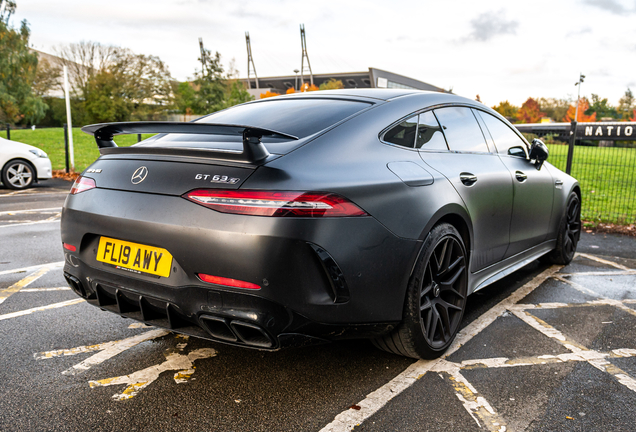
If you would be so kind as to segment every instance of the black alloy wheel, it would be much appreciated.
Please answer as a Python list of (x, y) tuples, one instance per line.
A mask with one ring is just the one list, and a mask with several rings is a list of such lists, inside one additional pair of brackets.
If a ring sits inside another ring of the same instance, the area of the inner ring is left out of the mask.
[(466, 300), (466, 260), (462, 245), (454, 236), (449, 235), (442, 238), (435, 247), (427, 263), (420, 291), (420, 321), (424, 335), (428, 343), (432, 348), (437, 349), (448, 346), (458, 331), (463, 313)]
[(408, 287), (403, 322), (392, 333), (373, 340), (375, 347), (403, 356), (425, 359), (437, 358), (443, 354), (453, 341), (459, 330), (467, 301), (468, 260), (463, 240), (455, 228), (451, 224), (443, 223), (433, 228), (426, 239)]
[(554, 250), (547, 255), (548, 261), (555, 264), (568, 265), (572, 260), (576, 251), (581, 232), (581, 222), (580, 218), (581, 204), (579, 197), (575, 192), (571, 192), (567, 202), (566, 211), (562, 218), (557, 239), (557, 244)]

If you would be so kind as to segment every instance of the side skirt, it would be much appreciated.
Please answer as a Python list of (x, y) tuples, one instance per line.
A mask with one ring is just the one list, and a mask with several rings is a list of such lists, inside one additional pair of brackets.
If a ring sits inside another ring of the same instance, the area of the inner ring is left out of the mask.
[(544, 242), (532, 248), (508, 258), (500, 262), (478, 272), (471, 274), (471, 279), (469, 287), (469, 295), (507, 276), (553, 250), (556, 246), (556, 239)]

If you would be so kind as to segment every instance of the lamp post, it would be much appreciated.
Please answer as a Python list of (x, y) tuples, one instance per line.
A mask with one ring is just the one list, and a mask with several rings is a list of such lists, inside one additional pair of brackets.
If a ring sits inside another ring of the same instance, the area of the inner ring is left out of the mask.
[(295, 75), (296, 73), (295, 78), (295, 83), (294, 90), (297, 91), (298, 91), (297, 80), (298, 82), (298, 73), (301, 72), (297, 69), (294, 69)]
[(579, 86), (578, 87), (577, 104), (576, 105), (575, 116), (574, 121), (578, 121), (578, 114), (580, 95), (580, 91), (581, 85), (584, 81), (585, 76), (581, 72), (580, 75), (579, 79), (577, 83), (575, 83), (575, 86)]

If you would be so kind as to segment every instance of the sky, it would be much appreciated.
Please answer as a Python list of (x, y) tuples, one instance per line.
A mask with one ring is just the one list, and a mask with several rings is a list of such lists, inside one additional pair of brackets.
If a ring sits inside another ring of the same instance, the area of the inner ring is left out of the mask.
[(491, 106), (505, 100), (519, 106), (529, 97), (576, 98), (579, 73), (587, 75), (580, 91), (587, 97), (594, 93), (616, 104), (627, 88), (636, 89), (636, 0), (538, 0), (534, 1), (454, 0), (437, 1), (371, 0), (308, 1), (298, 0), (223, 1), (213, 0), (55, 0), (17, 0), (17, 10), (12, 20), (15, 27), (24, 18), (30, 23), (32, 47), (52, 54), (55, 47), (84, 40), (129, 48), (137, 53), (157, 55), (168, 65), (173, 78), (187, 80), (200, 65), (198, 39), (202, 37), (206, 48), (220, 53), (227, 69), (232, 58), (241, 78), (247, 75), (246, 30), (250, 35), (254, 63), (259, 77), (291, 75), (301, 64), (300, 23), (305, 25), (309, 58), (314, 73), (366, 71), (370, 67), (387, 70), (435, 85), (473, 99), (479, 94), (483, 102)]

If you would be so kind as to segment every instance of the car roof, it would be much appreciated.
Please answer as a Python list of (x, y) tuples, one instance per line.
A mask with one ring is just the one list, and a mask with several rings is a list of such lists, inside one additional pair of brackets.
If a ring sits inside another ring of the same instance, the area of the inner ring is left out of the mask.
[(351, 96), (349, 97), (376, 99), (385, 101), (399, 97), (412, 94), (435, 94), (436, 92), (425, 91), (413, 89), (389, 89), (365, 88), (363, 89), (351, 89), (329, 90), (323, 90), (312, 92), (302, 92), (279, 96), (279, 98), (293, 98), (297, 97), (304, 98), (319, 98), (333, 96), (344, 97)]

